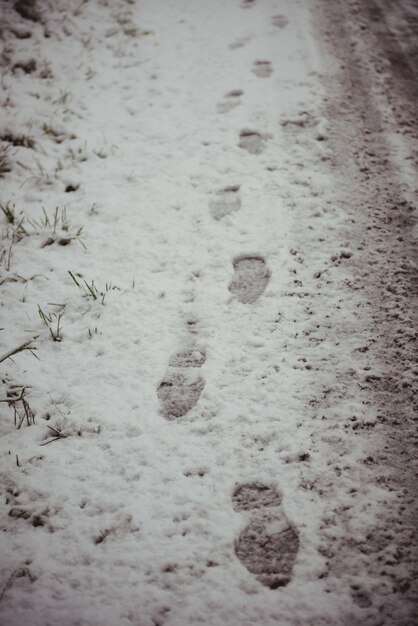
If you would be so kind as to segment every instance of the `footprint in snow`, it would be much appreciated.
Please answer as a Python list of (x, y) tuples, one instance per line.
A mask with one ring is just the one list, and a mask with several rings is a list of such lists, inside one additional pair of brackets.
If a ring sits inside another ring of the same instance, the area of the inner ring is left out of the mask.
[(232, 494), (232, 505), (235, 511), (248, 515), (250, 520), (235, 542), (235, 554), (241, 562), (257, 579), (261, 583), (271, 589), (285, 586), (291, 581), (293, 568), (299, 548), (299, 540), (298, 535), (281, 508), (282, 496), (275, 487), (258, 482), (239, 484)]
[(289, 22), (288, 18), (286, 16), (282, 15), (277, 15), (272, 17), (271, 21), (273, 25), (279, 28), (283, 28), (287, 26)]
[(162, 414), (168, 419), (172, 419), (184, 416), (196, 405), (203, 390), (205, 385), (205, 381), (199, 374), (199, 370), (206, 360), (205, 352), (197, 348), (193, 344), (177, 352), (170, 357), (166, 374), (159, 386), (157, 390), (157, 395), (160, 401)]
[(233, 278), (229, 286), (229, 291), (237, 296), (238, 300), (243, 303), (254, 303), (261, 295), (265, 290), (270, 278), (270, 272), (265, 261), (262, 257), (255, 256), (239, 257), (233, 264), (235, 273)]
[(224, 113), (228, 112), (236, 107), (241, 103), (239, 98), (243, 95), (243, 91), (239, 89), (233, 90), (224, 95), (225, 99), (217, 105), (217, 109), (219, 113)]
[(260, 154), (264, 151), (266, 138), (258, 132), (250, 129), (243, 129), (240, 133), (239, 147), (246, 150), (252, 154)]
[(239, 210), (241, 206), (241, 200), (238, 194), (240, 187), (239, 185), (232, 185), (224, 188), (216, 193), (216, 196), (209, 201), (209, 208), (212, 216), (215, 220), (219, 220), (222, 218)]
[(238, 38), (228, 46), (232, 50), (240, 48), (245, 46), (251, 39), (252, 38), (248, 36), (246, 37)]
[(272, 74), (273, 70), (271, 62), (266, 60), (258, 60), (254, 62), (254, 63), (252, 71), (257, 77), (261, 77), (264, 78), (268, 77)]

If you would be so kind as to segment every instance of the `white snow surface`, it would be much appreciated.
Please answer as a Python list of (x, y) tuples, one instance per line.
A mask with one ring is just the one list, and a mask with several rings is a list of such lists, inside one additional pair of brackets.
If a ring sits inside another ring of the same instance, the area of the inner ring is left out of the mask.
[[(370, 440), (350, 428), (353, 418), (366, 430), (375, 420), (374, 408), (364, 401), (364, 390), (344, 396), (342, 378), (354, 376), (361, 361), (358, 307), (359, 294), (342, 293), (344, 260), (353, 254), (339, 232), (344, 216), (328, 199), (331, 186), (326, 139), (328, 122), (323, 116), (320, 71), (327, 71), (313, 36), (308, 2), (268, 0), (254, 4), (230, 0), (163, 0), (65, 2), (57, 0), (34, 21), (22, 18), (9, 3), (4, 5), (0, 134), (31, 138), (33, 147), (10, 145), (6, 152), (12, 169), (1, 178), (0, 203), (24, 218), (25, 235), (18, 237), (3, 215), (0, 342), (2, 354), (34, 336), (37, 360), (26, 350), (1, 363), (2, 396), (24, 387), (36, 423), (15, 428), (12, 405), (0, 403), (1, 465), (5, 496), (1, 510), (0, 620), (3, 625), (163, 626), (331, 625), (361, 623), (362, 615), (376, 616), (386, 597), (378, 582), (362, 576), (362, 561), (348, 562), (338, 577), (328, 577), (324, 537), (336, 538), (347, 530), (360, 542), (391, 499), (362, 460), (372, 453)], [(263, 586), (236, 556), (233, 545), (251, 515), (234, 510), (230, 501), (236, 485), (254, 481), (275, 486), (283, 496), (283, 513), (297, 531), (300, 544), (290, 584), (277, 590)], [(174, 355), (191, 345), (207, 357), (198, 372), (206, 384), (196, 405), (184, 417), (165, 418), (156, 392)], [(236, 259), (255, 256), (264, 259), (269, 272), (268, 286), (254, 303), (242, 303), (229, 289)], [(62, 314), (62, 341), (54, 341), (38, 313), (38, 306), (48, 315)], [(224, 192), (241, 200), (219, 218), (211, 209)], [(335, 257), (331, 260), (319, 241), (321, 228), (335, 233)], [(94, 300), (73, 282), (70, 272), (105, 294)], [(255, 151), (239, 145), (242, 130), (260, 134)], [(317, 240), (307, 238), (309, 267), (301, 247), (309, 220)], [(43, 208), (51, 221), (56, 207), (69, 224), (46, 225)], [(328, 394), (335, 399), (317, 415), (314, 402)], [(346, 528), (332, 523), (335, 510), (346, 511)], [(366, 602), (354, 602), (351, 583), (363, 589)], [(37, 63), (33, 72), (22, 68), (32, 57)], [(328, 274), (331, 285), (320, 279), (318, 272)], [(57, 242), (71, 236), (68, 246)]]

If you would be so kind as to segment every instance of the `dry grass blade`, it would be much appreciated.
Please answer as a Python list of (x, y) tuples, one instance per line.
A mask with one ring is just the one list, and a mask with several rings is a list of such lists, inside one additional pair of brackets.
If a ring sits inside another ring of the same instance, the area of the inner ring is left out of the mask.
[(35, 356), (36, 356), (33, 351), (37, 348), (31, 344), (37, 339), (37, 335), (29, 340), (10, 350), (1, 356), (0, 357), (0, 363), (11, 357), (16, 354), (23, 351), (28, 350)]
[(13, 408), (14, 414), (14, 424), (17, 430), (21, 428), (26, 419), (27, 426), (35, 425), (35, 415), (30, 406), (25, 396), (26, 392), (26, 388), (22, 387), (19, 395), (7, 397), (6, 399), (0, 399), (0, 403), (6, 403)]
[(59, 426), (54, 427), (49, 425), (47, 427), (51, 432), (52, 434), (50, 439), (48, 439), (40, 444), (41, 445), (43, 446), (53, 442), (67, 437), (67, 434), (63, 432), (62, 428)]
[(27, 577), (32, 582), (36, 581), (36, 577), (32, 574), (30, 570), (27, 566), (22, 566), (24, 567), (19, 567), (15, 569), (9, 577), (2, 589), (0, 593), (0, 601), (2, 600), (6, 592), (11, 588), (13, 584), (15, 579), (22, 577)]

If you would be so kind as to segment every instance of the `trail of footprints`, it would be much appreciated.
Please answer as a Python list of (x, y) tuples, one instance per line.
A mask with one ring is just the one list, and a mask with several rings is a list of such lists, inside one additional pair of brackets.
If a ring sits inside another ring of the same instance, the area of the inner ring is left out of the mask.
[[(205, 350), (198, 346), (193, 335), (196, 334), (195, 321), (189, 321), (189, 327), (193, 329), (189, 331), (184, 346), (170, 357), (166, 374), (157, 389), (157, 395), (160, 401), (162, 414), (168, 419), (172, 419), (185, 416), (196, 405), (204, 388), (205, 383), (200, 373), (200, 369), (206, 361)], [(256, 302), (267, 286), (270, 276), (270, 272), (264, 259), (258, 256), (244, 256), (234, 260), (234, 276), (229, 286), (229, 290), (241, 303), (250, 304)], [(218, 212), (232, 203), (229, 199), (225, 201), (224, 197), (237, 192), (240, 187), (230, 187), (220, 192)]]
[[(273, 486), (258, 482), (238, 484), (232, 495), (232, 508), (247, 517), (246, 524), (235, 542), (235, 554), (242, 564), (263, 585), (271, 589), (275, 589), (286, 586), (291, 580), (293, 567), (299, 550), (299, 541), (298, 534), (282, 510), (282, 494)], [(196, 341), (197, 328), (195, 321), (190, 321), (187, 336), (183, 346), (170, 357), (166, 374), (157, 389), (157, 394), (160, 401), (162, 413), (169, 421), (184, 416), (195, 407), (206, 384), (200, 372), (206, 360), (205, 350)], [(257, 301), (264, 291), (270, 279), (270, 272), (264, 259), (260, 256), (242, 256), (234, 261), (234, 275), (228, 289), (242, 304), (251, 304)], [(222, 204), (225, 195), (237, 194), (239, 186), (224, 189), (219, 194), (218, 202)]]
[[(232, 495), (232, 508), (246, 518), (246, 524), (235, 543), (235, 554), (242, 564), (264, 586), (273, 589), (286, 586), (291, 580), (293, 568), (299, 548), (298, 534), (282, 510), (282, 495), (274, 486), (256, 482), (238, 484)], [(162, 415), (170, 420), (183, 417), (196, 406), (206, 385), (200, 371), (206, 360), (206, 352), (196, 341), (197, 330), (196, 321), (189, 321), (187, 335), (183, 346), (170, 357), (166, 373), (157, 390)], [(233, 262), (234, 274), (228, 288), (238, 301), (246, 305), (255, 303), (265, 291), (270, 278), (270, 271), (264, 258), (260, 256), (240, 256)], [(209, 210), (214, 220), (218, 221), (236, 212), (241, 208), (240, 185), (231, 185), (217, 191), (209, 201)], [(252, 129), (244, 129), (240, 132), (239, 147), (254, 155), (264, 152), (267, 137)], [(239, 105), (243, 90), (236, 89), (227, 93), (217, 107), (218, 113), (227, 113)], [(266, 60), (256, 60), (251, 71), (259, 78), (268, 78), (273, 71), (271, 62)], [(279, 15), (272, 17), (272, 24), (283, 29), (288, 22), (286, 17)], [(256, 0), (242, 0), (241, 8), (253, 8)], [(240, 44), (230, 45), (231, 50), (245, 44)]]

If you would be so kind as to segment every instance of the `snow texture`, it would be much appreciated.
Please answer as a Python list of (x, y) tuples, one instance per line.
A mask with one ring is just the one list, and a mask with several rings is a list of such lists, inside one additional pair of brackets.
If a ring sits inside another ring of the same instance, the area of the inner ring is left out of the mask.
[(0, 552), (0, 623), (10, 626), (192, 626), (413, 625), (409, 563), (398, 555), (396, 529), (381, 521), (404, 502), (403, 485), (392, 488), (384, 426), (370, 393), (386, 380), (373, 346), (382, 344), (370, 326), (369, 295), (357, 285), (362, 271), (360, 242), (351, 239), (350, 193), (340, 197), (326, 77), (337, 75), (335, 58), (323, 49), (313, 22), (314, 4), (303, 0), (90, 0), (86, 2), (11, 0), (1, 3), (0, 182), (1, 258), (0, 339), (2, 355), (21, 349), (1, 362), (0, 429), (2, 491)]

